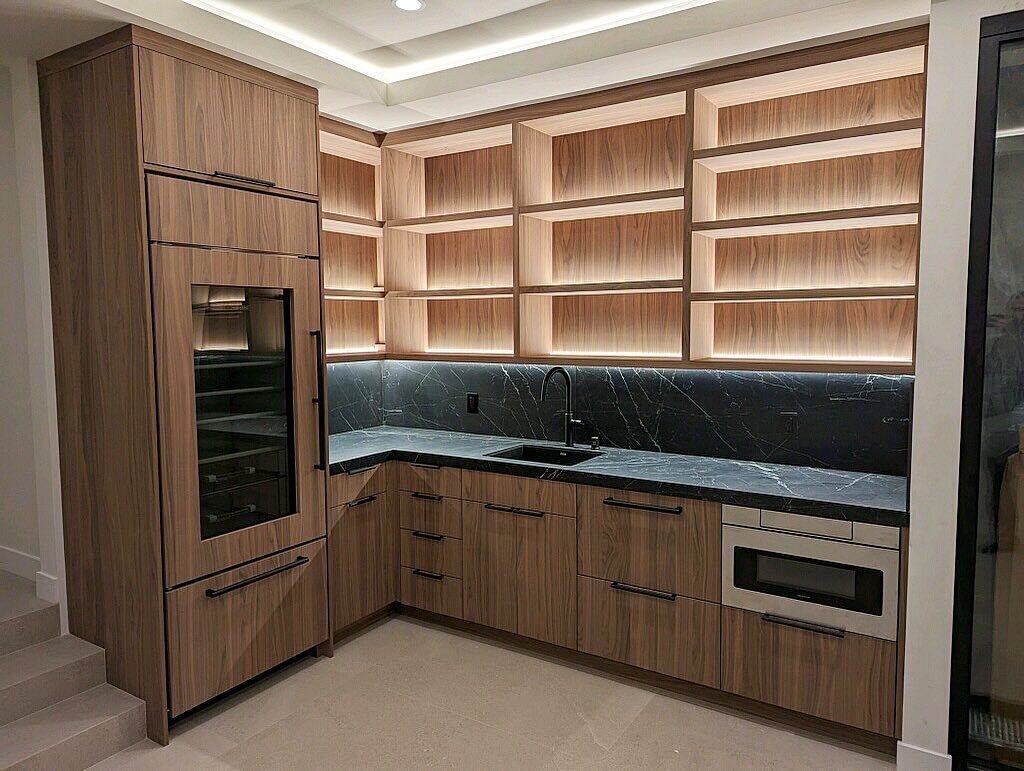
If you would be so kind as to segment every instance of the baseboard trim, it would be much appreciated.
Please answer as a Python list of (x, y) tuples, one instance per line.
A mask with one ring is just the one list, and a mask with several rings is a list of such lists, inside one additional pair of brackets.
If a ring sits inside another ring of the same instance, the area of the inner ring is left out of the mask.
[(60, 600), (60, 596), (59, 581), (57, 577), (49, 574), (41, 570), (37, 570), (34, 576), (37, 597), (48, 602), (59, 604)]
[(0, 569), (34, 582), (36, 581), (36, 574), (40, 569), (41, 565), (39, 556), (34, 556), (8, 546), (0, 545)]
[(914, 745), (899, 741), (897, 745), (897, 765), (898, 771), (952, 771), (952, 759), (949, 754), (936, 752)]

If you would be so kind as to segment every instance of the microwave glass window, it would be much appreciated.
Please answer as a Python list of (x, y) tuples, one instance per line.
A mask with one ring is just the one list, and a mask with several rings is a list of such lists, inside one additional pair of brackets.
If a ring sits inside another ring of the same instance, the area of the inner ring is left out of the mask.
[(296, 492), (291, 361), (290, 294), (287, 290), (245, 287), (194, 285), (192, 289), (192, 314), (196, 423), (201, 531), (204, 540), (287, 516), (296, 511)]
[(758, 582), (807, 592), (809, 597), (815, 594), (825, 594), (852, 600), (856, 599), (856, 571), (852, 567), (789, 558), (765, 553), (758, 553), (756, 567)]

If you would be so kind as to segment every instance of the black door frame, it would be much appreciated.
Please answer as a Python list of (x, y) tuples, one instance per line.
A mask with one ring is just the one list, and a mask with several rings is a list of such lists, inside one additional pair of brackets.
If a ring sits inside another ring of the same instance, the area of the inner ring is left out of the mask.
[(981, 19), (968, 271), (962, 413), (951, 658), (948, 747), (956, 768), (966, 768), (968, 760), (970, 690), (974, 600), (974, 584), (982, 405), (984, 393), (984, 368), (986, 337), (989, 260), (1000, 47), (1005, 42), (1024, 40), (1024, 10)]

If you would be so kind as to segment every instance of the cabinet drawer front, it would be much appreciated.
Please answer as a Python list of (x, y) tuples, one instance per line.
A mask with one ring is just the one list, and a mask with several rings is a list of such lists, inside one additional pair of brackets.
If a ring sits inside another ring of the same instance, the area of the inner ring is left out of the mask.
[(849, 633), (841, 637), (770, 622), (757, 613), (728, 607), (722, 607), (722, 689), (760, 701), (888, 736), (894, 735), (897, 643)]
[(654, 596), (614, 586), (611, 582), (580, 576), (578, 580), (578, 646), (580, 651), (712, 687), (719, 687), (720, 637), (720, 605), (675, 595), (672, 599)]
[(401, 566), (422, 569), (455, 577), (462, 578), (462, 540), (424, 531), (402, 529), (401, 534)]
[(715, 503), (580, 485), (578, 489), (579, 572), (584, 575), (643, 586), (705, 600), (718, 601), (720, 597), (721, 577), (720, 572), (721, 506)]
[(484, 472), (464, 471), (462, 477), (462, 497), (467, 500), (496, 504), (571, 516), (576, 516), (576, 486), (568, 483), (540, 480), (517, 476)]
[(436, 496), (432, 493), (424, 493), (402, 491), (395, 493), (399, 501), (400, 522), (403, 529), (423, 531), (458, 538), (462, 538), (462, 504), (460, 500)]
[(360, 498), (385, 492), (387, 488), (387, 469), (386, 464), (378, 464), (359, 469), (333, 474), (329, 478), (329, 506), (339, 506)]
[(431, 464), (398, 462), (390, 464), (392, 469), (391, 488), (411, 492), (419, 492), (459, 499), (461, 490), (461, 470), (456, 468), (444, 467)]
[(313, 103), (151, 50), (139, 49), (144, 158), (146, 162), (208, 174), (227, 173), (272, 183), (274, 187), (312, 194), (317, 193), (317, 106)]
[(390, 509), (387, 492), (357, 498), (349, 504), (332, 508), (330, 512), (329, 545), (332, 622), (335, 631), (340, 630), (386, 607), (398, 599), (398, 520)]
[(406, 605), (462, 619), (462, 583), (461, 579), (445, 575), (424, 575), (425, 571), (403, 567), (401, 575), (401, 602)]
[(319, 252), (318, 239), (317, 207), (314, 203), (164, 176), (149, 174), (147, 178), (150, 240), (178, 244), (236, 249), (279, 254), (316, 256)]
[(166, 593), (171, 715), (176, 716), (308, 649), (327, 639), (327, 581), (324, 542), (320, 540)]

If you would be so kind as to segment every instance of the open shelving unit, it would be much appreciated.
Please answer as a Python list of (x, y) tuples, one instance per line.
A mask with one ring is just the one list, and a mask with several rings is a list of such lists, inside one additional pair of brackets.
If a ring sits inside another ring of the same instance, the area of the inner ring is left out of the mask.
[(325, 320), (332, 357), (376, 356), (494, 361), (607, 363), (638, 366), (912, 372), (918, 259), (925, 32), (906, 30), (751, 62), (388, 134), (380, 145), (322, 136)]

